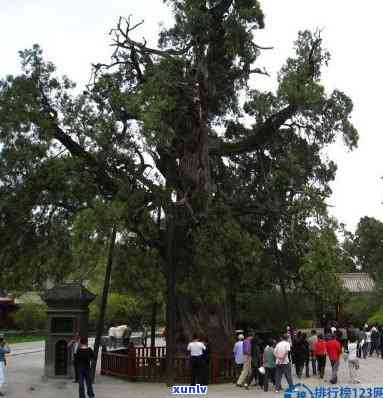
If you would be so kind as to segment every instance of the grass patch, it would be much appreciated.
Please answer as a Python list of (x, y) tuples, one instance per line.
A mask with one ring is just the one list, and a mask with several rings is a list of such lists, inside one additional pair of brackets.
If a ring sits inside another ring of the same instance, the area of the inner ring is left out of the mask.
[(40, 341), (45, 339), (45, 336), (41, 335), (32, 335), (14, 334), (5, 334), (5, 339), (9, 344), (22, 343), (29, 342)]

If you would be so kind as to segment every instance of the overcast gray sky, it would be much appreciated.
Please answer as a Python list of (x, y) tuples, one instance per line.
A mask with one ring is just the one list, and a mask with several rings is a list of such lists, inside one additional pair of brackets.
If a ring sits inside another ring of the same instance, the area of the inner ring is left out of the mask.
[[(288, 55), (292, 53), (292, 45), (299, 30), (321, 28), (325, 45), (333, 55), (330, 64), (323, 76), (324, 84), (330, 90), (336, 88), (346, 92), (354, 101), (353, 121), (359, 131), (360, 137), (359, 147), (350, 153), (338, 142), (328, 150), (329, 155), (338, 165), (337, 177), (332, 186), (334, 192), (328, 203), (334, 206), (330, 211), (350, 229), (354, 229), (360, 217), (367, 215), (383, 220), (383, 167), (381, 121), (380, 117), (383, 112), (380, 94), (383, 87), (383, 57), (381, 51), (381, 40), (383, 36), (382, 7), (379, 1), (362, 2), (346, 0), (265, 0), (260, 2), (266, 15), (266, 29), (257, 33), (256, 39), (259, 44), (274, 45), (274, 50), (264, 53), (259, 60), (259, 66), (266, 66), (272, 78), (257, 77), (257, 87), (274, 88), (277, 72)], [(106, 61), (111, 53), (108, 36), (108, 32), (115, 24), (119, 16), (133, 15), (137, 20), (146, 19), (141, 34), (154, 44), (161, 22), (168, 24), (170, 20), (169, 11), (161, 0), (65, 0), (0, 0), (0, 76), (18, 73), (19, 67), (17, 51), (38, 43), (42, 46), (46, 58), (56, 64), (60, 74), (65, 74), (81, 85), (88, 82), (91, 62)]]

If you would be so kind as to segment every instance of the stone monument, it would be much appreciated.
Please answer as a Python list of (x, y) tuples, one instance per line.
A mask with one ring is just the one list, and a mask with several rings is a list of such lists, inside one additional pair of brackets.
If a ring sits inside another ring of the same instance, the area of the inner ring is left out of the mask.
[(73, 377), (73, 368), (67, 346), (72, 337), (77, 333), (84, 337), (88, 337), (88, 321), (89, 311), (88, 306), (96, 296), (79, 283), (67, 283), (58, 285), (46, 291), (42, 297), (48, 307), (47, 313), (48, 317), (47, 322), (46, 340), (45, 349), (45, 376), (50, 377), (65, 378), (69, 378)]

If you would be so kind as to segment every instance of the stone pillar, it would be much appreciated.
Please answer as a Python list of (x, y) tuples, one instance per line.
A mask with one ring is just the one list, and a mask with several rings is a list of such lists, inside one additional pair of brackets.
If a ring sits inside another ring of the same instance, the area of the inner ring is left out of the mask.
[(48, 307), (47, 314), (48, 315), (46, 333), (45, 356), (45, 376), (49, 377), (66, 378), (73, 378), (73, 368), (70, 353), (67, 347), (68, 343), (77, 332), (82, 337), (88, 337), (88, 321), (89, 311), (88, 306), (96, 296), (79, 283), (65, 283), (54, 287), (46, 291), (42, 298), (46, 303)]

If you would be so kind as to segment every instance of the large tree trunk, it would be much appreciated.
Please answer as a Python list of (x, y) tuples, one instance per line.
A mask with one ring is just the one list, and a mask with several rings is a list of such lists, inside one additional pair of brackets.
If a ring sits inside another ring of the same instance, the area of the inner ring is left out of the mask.
[(196, 71), (191, 108), (189, 129), (182, 136), (174, 150), (177, 155), (177, 162), (169, 163), (173, 170), (166, 169), (169, 174), (167, 182), (172, 181), (174, 175), (179, 183), (176, 188), (172, 186), (177, 198), (177, 204), (166, 211), (167, 229), (166, 242), (167, 318), (167, 382), (171, 384), (174, 380), (173, 364), (177, 339), (189, 340), (194, 332), (210, 341), (212, 350), (222, 351), (222, 347), (226, 347), (231, 337), (233, 327), (229, 302), (212, 305), (205, 303), (196, 306), (188, 295), (184, 293), (177, 292), (177, 285), (181, 284), (190, 272), (195, 272), (195, 266), (193, 256), (194, 248), (190, 233), (196, 224), (207, 217), (210, 189), (210, 174), (208, 144), (208, 75), (205, 63), (205, 45), (197, 45), (193, 47), (196, 57)]
[(230, 300), (228, 297), (218, 304), (213, 304), (205, 302), (201, 303), (195, 297), (199, 291), (197, 285), (194, 292), (187, 293), (177, 288), (187, 279), (191, 273), (199, 271), (193, 255), (195, 243), (190, 235), (190, 213), (186, 207), (176, 205), (166, 212), (167, 229), (166, 234), (166, 285), (167, 289), (166, 302), (166, 333), (167, 355), (167, 383), (171, 385), (174, 381), (174, 359), (177, 342), (185, 344), (196, 332), (200, 338), (209, 340), (211, 352), (222, 352), (227, 347), (231, 347), (233, 331)]
[(178, 294), (177, 298), (178, 316), (179, 322), (178, 327), (186, 341), (190, 341), (193, 334), (196, 333), (201, 340), (209, 343), (209, 348), (211, 352), (217, 352), (221, 353), (226, 351), (231, 350), (233, 331), (233, 326), (229, 302), (224, 301), (218, 304), (212, 304), (208, 303), (196, 304), (194, 300), (189, 296), (185, 294)]

